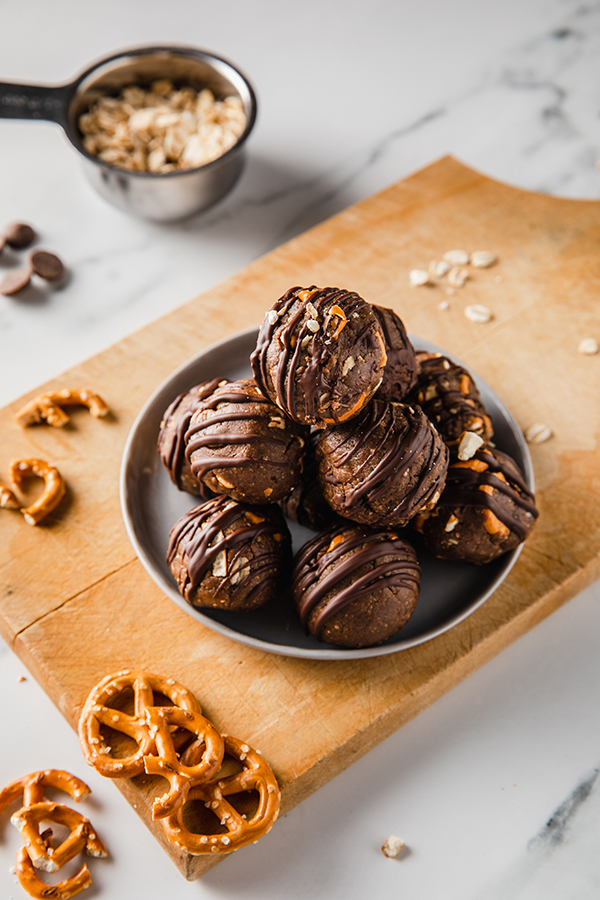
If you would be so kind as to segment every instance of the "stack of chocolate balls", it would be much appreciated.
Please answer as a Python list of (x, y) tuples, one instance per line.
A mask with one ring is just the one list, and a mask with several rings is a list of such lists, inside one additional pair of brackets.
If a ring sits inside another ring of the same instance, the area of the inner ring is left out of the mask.
[[(401, 319), (391, 310), (371, 305), (353, 291), (314, 287), (292, 287), (266, 314), (251, 361), (254, 378), (233, 382), (218, 377), (177, 397), (164, 414), (158, 441), (159, 456), (179, 489), (197, 495), (201, 502), (172, 526), (167, 560), (182, 595), (196, 608), (253, 610), (291, 589), (293, 601), (306, 630), (320, 640), (346, 649), (378, 645), (397, 633), (410, 619), (418, 600), (421, 572), (414, 547), (406, 538), (414, 525), (437, 556), (479, 564), (489, 562), (527, 538), (537, 515), (533, 499), (514, 460), (492, 447), (493, 426), (470, 374), (442, 355), (414, 352)], [(318, 532), (293, 558), (286, 516)]]

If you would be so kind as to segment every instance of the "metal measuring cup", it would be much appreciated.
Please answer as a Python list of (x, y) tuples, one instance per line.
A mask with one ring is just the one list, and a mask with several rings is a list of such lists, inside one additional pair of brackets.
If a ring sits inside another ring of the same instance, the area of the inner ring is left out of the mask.
[[(243, 168), (245, 143), (256, 119), (256, 98), (252, 87), (245, 76), (229, 62), (206, 51), (190, 47), (160, 46), (133, 48), (100, 60), (68, 84), (53, 87), (7, 83), (0, 83), (0, 118), (41, 119), (53, 121), (61, 125), (71, 143), (80, 155), (87, 179), (106, 200), (126, 212), (155, 221), (172, 221), (190, 216), (215, 204), (233, 187)], [(78, 126), (78, 118), (101, 96), (116, 95), (127, 85), (149, 86), (153, 80), (167, 78), (179, 86), (188, 86), (197, 90), (209, 88), (218, 100), (234, 94), (242, 100), (246, 116), (246, 127), (235, 145), (218, 158), (199, 167), (165, 173), (140, 172), (122, 168), (103, 161), (85, 150)]]

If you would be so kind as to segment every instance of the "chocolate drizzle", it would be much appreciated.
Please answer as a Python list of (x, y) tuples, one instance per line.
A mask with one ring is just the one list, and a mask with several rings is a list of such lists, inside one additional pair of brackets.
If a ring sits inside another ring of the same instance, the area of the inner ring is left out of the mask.
[[(320, 289), (313, 285), (309, 288), (293, 287), (275, 303), (260, 329), (256, 348), (251, 357), (253, 373), (260, 390), (269, 397), (295, 421), (321, 426), (343, 421), (356, 413), (370, 399), (380, 383), (386, 356), (382, 330), (370, 306), (356, 293), (332, 287)], [(344, 364), (352, 349), (364, 358), (372, 357), (368, 367), (368, 378), (364, 371), (357, 372), (352, 383), (344, 378)], [(353, 335), (350, 344), (341, 352), (339, 336)], [(302, 401), (302, 409), (297, 408), (299, 397)], [(268, 353), (276, 345), (276, 355)]]
[[(519, 512), (527, 513), (534, 519), (539, 516), (534, 496), (527, 486), (513, 459), (496, 448), (479, 448), (472, 458), (479, 461), (487, 466), (486, 470), (479, 471), (474, 467), (468, 465), (468, 461), (461, 463), (453, 462), (448, 471), (446, 487), (439, 501), (439, 506), (456, 508), (465, 507), (488, 509), (521, 541), (525, 540), (531, 528), (526, 519), (519, 516)], [(498, 494), (503, 495), (512, 501), (512, 505), (501, 502)], [(493, 489), (493, 494), (480, 489), (486, 485)]]
[[(432, 502), (433, 498), (443, 487), (448, 461), (448, 450), (420, 409), (393, 403), (389, 404), (374, 400), (360, 418), (324, 436), (325, 440), (320, 443), (318, 454), (322, 461), (320, 473), (323, 484), (341, 488), (338, 508), (337, 491), (334, 506), (341, 514), (358, 521), (363, 509), (367, 511), (379, 503), (385, 504), (385, 518), (391, 525), (403, 524), (419, 511)], [(338, 444), (334, 442), (337, 437), (342, 437)], [(343, 475), (344, 466), (349, 474)], [(329, 446), (330, 437), (334, 439)]]
[[(210, 400), (204, 402), (198, 413), (193, 416), (185, 437), (187, 447), (186, 456), (190, 463), (192, 472), (199, 480), (210, 470), (226, 468), (248, 468), (258, 464), (283, 470), (289, 469), (292, 463), (288, 451), (297, 433), (297, 426), (293, 426), (282, 417), (280, 410), (261, 394), (253, 381), (249, 379), (225, 385), (216, 390)], [(256, 446), (256, 453), (226, 453), (227, 449), (235, 445)], [(257, 429), (253, 432), (246, 428), (235, 429), (229, 426), (244, 422), (257, 424)], [(283, 424), (283, 428), (268, 426), (274, 415)]]
[[(418, 594), (421, 570), (412, 547), (390, 531), (375, 531), (344, 525), (319, 535), (304, 546), (295, 560), (292, 576), (292, 590), (296, 598), (301, 619), (306, 629), (312, 612), (322, 604), (311, 624), (311, 632), (319, 638), (326, 623), (354, 602), (386, 588), (402, 588)], [(357, 577), (352, 578), (363, 566), (372, 567)], [(345, 586), (335, 590), (345, 581)]]
[[(210, 381), (200, 384), (188, 391), (180, 394), (169, 406), (165, 412), (159, 436), (159, 455), (173, 481), (180, 490), (186, 490), (186, 486), (182, 480), (186, 461), (185, 452), (185, 436), (193, 414), (203, 405), (203, 401), (212, 394), (215, 389), (227, 379), (216, 378)], [(206, 500), (212, 494), (198, 481), (198, 491), (193, 491), (201, 496), (206, 492)], [(173, 427), (172, 419), (177, 421)]]
[[(216, 578), (214, 588), (209, 592), (206, 584), (202, 585), (203, 593), (218, 602), (218, 595), (226, 591), (233, 606), (237, 595), (243, 596), (244, 608), (252, 608), (260, 595), (270, 595), (281, 588), (282, 565), (289, 558), (290, 550), (289, 534), (283, 518), (276, 507), (266, 508), (241, 504), (223, 495), (192, 509), (176, 522), (170, 533), (166, 561), (172, 569), (178, 554), (182, 555), (183, 569), (178, 578), (178, 585), (181, 595), (192, 605), (222, 605), (217, 602), (194, 603), (194, 594), (212, 570), (213, 564), (219, 554), (226, 553), (226, 574)], [(256, 553), (258, 537), (280, 535), (281, 539), (269, 543), (270, 549)]]

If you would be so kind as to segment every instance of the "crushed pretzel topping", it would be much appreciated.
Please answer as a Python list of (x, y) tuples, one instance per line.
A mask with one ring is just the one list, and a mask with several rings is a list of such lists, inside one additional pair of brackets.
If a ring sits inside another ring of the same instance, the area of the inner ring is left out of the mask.
[(406, 843), (403, 840), (393, 835), (390, 835), (381, 848), (384, 855), (389, 858), (397, 858)]

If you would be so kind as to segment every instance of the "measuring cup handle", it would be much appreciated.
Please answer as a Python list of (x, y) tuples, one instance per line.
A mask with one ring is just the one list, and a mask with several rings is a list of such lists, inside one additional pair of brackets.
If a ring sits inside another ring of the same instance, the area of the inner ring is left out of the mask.
[(54, 121), (65, 127), (67, 122), (67, 111), (71, 85), (53, 87), (7, 83), (0, 82), (0, 118), (23, 119), (40, 119)]

